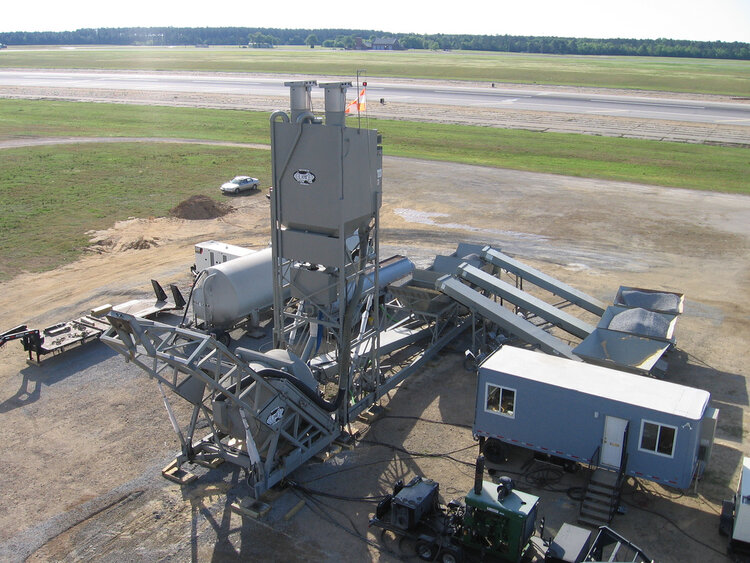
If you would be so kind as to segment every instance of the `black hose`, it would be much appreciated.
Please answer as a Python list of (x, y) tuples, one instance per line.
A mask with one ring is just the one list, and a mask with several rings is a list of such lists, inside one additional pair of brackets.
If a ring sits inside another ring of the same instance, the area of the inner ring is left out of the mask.
[(186, 302), (184, 311), (183, 316), (180, 323), (180, 327), (185, 327), (185, 322), (190, 304), (191, 306), (193, 292), (196, 285), (201, 276), (205, 273), (206, 270), (201, 270), (195, 277), (191, 286), (189, 294)]

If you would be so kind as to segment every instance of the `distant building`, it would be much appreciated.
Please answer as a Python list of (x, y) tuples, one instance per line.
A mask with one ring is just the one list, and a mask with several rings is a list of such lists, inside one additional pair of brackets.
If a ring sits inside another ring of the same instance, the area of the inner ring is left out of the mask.
[(401, 50), (402, 48), (397, 38), (393, 38), (381, 37), (383, 38), (378, 38), (372, 41), (372, 50)]
[(372, 49), (372, 41), (364, 40), (360, 37), (356, 37), (354, 47), (355, 50), (368, 50)]

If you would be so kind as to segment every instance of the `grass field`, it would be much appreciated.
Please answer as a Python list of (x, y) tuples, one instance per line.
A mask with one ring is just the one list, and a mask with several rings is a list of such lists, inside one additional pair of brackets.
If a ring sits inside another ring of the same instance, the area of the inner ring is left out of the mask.
[(499, 53), (464, 51), (446, 52), (417, 50), (400, 52), (346, 51), (316, 48), (241, 49), (237, 47), (213, 47), (209, 49), (196, 49), (192, 47), (160, 48), (132, 47), (102, 47), (54, 48), (40, 49), (7, 49), (0, 52), (0, 68), (45, 68), (203, 71), (331, 75), (353, 78), (357, 69), (367, 69), (367, 75), (374, 77), (396, 77), (534, 84), (549, 84), (719, 94), (747, 97), (750, 93), (750, 61), (645, 57), (587, 56)]
[[(515, 169), (636, 182), (684, 188), (750, 194), (747, 176), (750, 165), (750, 151), (740, 148), (554, 133), (543, 133), (474, 126), (463, 126), (370, 119), (369, 126), (380, 130), (384, 138), (384, 153), (389, 155), (450, 161)], [(85, 136), (168, 137), (269, 144), (268, 114), (263, 112), (43, 101), (2, 100), (0, 104), (0, 139), (30, 136)]]
[[(37, 270), (52, 268), (76, 258), (87, 244), (86, 230), (110, 227), (115, 221), (132, 216), (160, 216), (192, 194), (207, 194), (219, 200), (218, 184), (239, 173), (257, 175), (265, 186), (270, 185), (270, 151), (203, 145), (135, 143), (44, 146), (0, 151), (0, 230), (1, 280), (10, 278), (23, 268)], [(383, 133), (385, 154), (658, 185), (749, 194), (750, 153), (748, 149), (566, 134), (540, 133), (481, 127), (371, 120), (369, 126)], [(0, 139), (69, 136), (162, 137), (269, 144), (268, 114), (262, 112), (42, 101), (4, 100), (0, 102)]]
[(249, 171), (259, 176), (263, 185), (269, 185), (270, 151), (208, 146), (123, 143), (86, 145), (84, 149), (76, 145), (3, 150), (0, 163), (0, 230), (4, 234), (0, 239), (0, 279), (7, 279), (25, 269), (35, 271), (53, 268), (77, 258), (88, 243), (87, 230), (108, 228), (116, 221), (131, 217), (165, 216), (172, 207), (192, 195), (205, 194), (220, 199), (219, 184), (241, 171)]

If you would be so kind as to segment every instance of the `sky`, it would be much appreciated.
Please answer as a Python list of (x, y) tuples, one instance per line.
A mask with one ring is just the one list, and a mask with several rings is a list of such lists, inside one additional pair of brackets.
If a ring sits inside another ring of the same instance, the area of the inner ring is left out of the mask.
[(663, 38), (707, 41), (750, 42), (750, 0), (467, 0), (463, 2), (448, 0), (441, 8), (435, 0), (354, 0), (313, 2), (297, 0), (278, 2), (243, 0), (221, 0), (215, 3), (205, 0), (135, 0), (108, 2), (97, 0), (49, 0), (9, 1), (4, 4), (0, 18), (0, 31), (70, 31), (80, 28), (169, 26), (173, 27), (236, 26), (247, 27), (368, 29), (400, 33), (447, 34), (527, 35), (573, 37), (654, 39)]

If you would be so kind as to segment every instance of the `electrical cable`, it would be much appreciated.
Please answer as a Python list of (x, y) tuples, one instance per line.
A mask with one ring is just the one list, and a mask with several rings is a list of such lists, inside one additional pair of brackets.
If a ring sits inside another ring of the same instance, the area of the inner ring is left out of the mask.
[[(368, 538), (359, 531), (350, 517), (339, 510), (324, 503), (310, 494), (307, 494), (297, 490), (293, 490), (293, 493), (302, 500), (306, 501), (308, 507), (316, 514), (336, 527), (382, 552), (398, 558), (403, 559), (401, 555), (396, 553)], [(340, 522), (328, 511), (335, 510), (345, 516), (351, 524), (351, 529)]]
[(379, 495), (363, 497), (355, 497), (326, 492), (307, 488), (303, 485), (295, 481), (287, 480), (286, 482), (292, 487), (308, 494), (322, 496), (338, 500), (354, 502), (367, 502), (378, 503), (388, 495)]
[(417, 416), (397, 415), (393, 415), (389, 414), (379, 418), (375, 422), (379, 420), (388, 419), (402, 419), (415, 420), (428, 423), (445, 425), (468, 429), (474, 428), (471, 425), (459, 423), (453, 423), (435, 420), (428, 419), (421, 417)]
[(191, 305), (194, 288), (196, 287), (197, 283), (200, 278), (207, 270), (201, 270), (195, 277), (191, 286), (190, 290), (185, 306), (183, 315), (179, 326), (184, 327), (188, 311)]
[(696, 543), (722, 556), (726, 556), (727, 554), (698, 539), (684, 530), (675, 522), (667, 516), (656, 511), (638, 506), (630, 503), (623, 500), (622, 502), (632, 508), (643, 511), (662, 518), (674, 527), (679, 532)]
[(369, 462), (357, 464), (342, 468), (338, 468), (331, 472), (308, 479), (304, 481), (300, 481), (300, 483), (309, 483), (346, 472), (367, 467), (381, 463), (393, 462), (393, 458), (389, 457)]
[(399, 446), (385, 442), (374, 440), (361, 439), (357, 441), (364, 444), (386, 447), (413, 457), (444, 458), (466, 466), (474, 467), (474, 462), (468, 462), (452, 457), (452, 454), (462, 452), (475, 447), (475, 443), (463, 448), (444, 453), (433, 453), (415, 452)]

